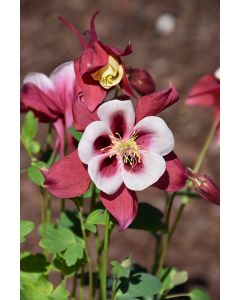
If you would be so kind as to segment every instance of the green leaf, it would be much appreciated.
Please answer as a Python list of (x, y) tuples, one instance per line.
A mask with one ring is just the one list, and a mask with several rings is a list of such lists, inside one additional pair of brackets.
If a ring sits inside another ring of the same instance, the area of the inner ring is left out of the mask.
[(25, 142), (30, 141), (34, 139), (37, 133), (38, 123), (37, 119), (34, 116), (33, 112), (31, 111), (30, 111), (26, 113), (23, 123), (22, 132), (22, 137)]
[(74, 234), (78, 236), (82, 236), (80, 221), (78, 217), (78, 212), (76, 211), (68, 210), (66, 211), (61, 213), (59, 218), (57, 221), (58, 227), (61, 228), (69, 228)]
[(161, 283), (158, 278), (150, 274), (146, 273), (136, 273), (132, 275), (131, 274), (129, 278), (128, 279), (123, 277), (119, 279), (121, 282), (119, 286), (119, 288), (122, 293), (122, 295), (117, 295), (117, 300), (127, 299), (126, 298), (126, 296), (131, 298), (138, 297), (145, 297), (152, 296), (159, 293), (159, 291), (161, 287)]
[(55, 259), (53, 261), (53, 265), (55, 268), (57, 270), (63, 273), (67, 276), (71, 276), (78, 270), (81, 265), (86, 264), (87, 261), (85, 256), (84, 255), (84, 260), (78, 260), (75, 264), (71, 266), (67, 266), (66, 262), (65, 262), (64, 258), (63, 258), (58, 255), (57, 255)]
[(69, 291), (66, 289), (65, 288), (63, 281), (53, 292), (50, 297), (51, 300), (67, 300), (69, 299), (68, 295), (69, 297)]
[(204, 291), (200, 289), (195, 289), (191, 291), (189, 295), (190, 299), (193, 300), (211, 300), (211, 299), (207, 292)]
[(175, 268), (166, 268), (161, 270), (161, 276), (160, 276), (162, 284), (160, 292), (161, 296), (164, 292), (169, 291), (175, 287), (175, 286), (180, 285), (184, 283), (188, 280), (188, 273), (185, 271), (179, 271)]
[(43, 273), (47, 271), (47, 268), (50, 264), (47, 260), (45, 256), (42, 254), (38, 254), (40, 253), (33, 255), (31, 254), (24, 257), (20, 260), (20, 267), (21, 271), (33, 273)]
[(25, 220), (21, 220), (20, 223), (20, 241), (21, 243), (25, 241), (25, 237), (30, 233), (31, 233), (34, 228), (34, 223), (30, 221)]
[(76, 131), (73, 127), (70, 127), (69, 130), (70, 134), (78, 141), (80, 141), (81, 138), (83, 134), (83, 132)]
[(36, 184), (40, 186), (42, 186), (44, 182), (44, 180), (45, 180), (43, 175), (39, 169), (33, 165), (28, 168), (28, 175), (31, 181), (32, 181)]
[(69, 246), (65, 252), (63, 256), (66, 262), (67, 266), (71, 266), (75, 264), (77, 261), (77, 259), (81, 259), (83, 257), (84, 245), (84, 241), (82, 240), (83, 241), (79, 241)]
[(69, 229), (65, 228), (61, 228), (57, 229), (48, 229), (46, 232), (46, 237), (41, 240), (40, 239), (39, 245), (43, 248), (49, 250), (49, 251), (58, 253), (68, 248), (71, 244), (75, 243), (75, 237), (73, 233)]
[[(50, 223), (46, 223), (45, 226), (45, 232), (48, 232), (46, 231), (51, 230), (55, 228), (54, 225), (55, 224)], [(38, 227), (38, 232), (41, 237), (45, 237), (45, 233), (43, 232), (43, 228), (42, 224), (39, 224)]]
[(86, 224), (84, 225), (86, 230), (91, 231), (89, 232), (96, 233), (97, 232), (97, 228), (96, 225), (88, 223), (84, 223)]
[(33, 274), (29, 273), (21, 272), (21, 282), (20, 299), (23, 300), (49, 300), (49, 296), (52, 292), (53, 288), (53, 286), (45, 277), (41, 275), (39, 276), (33, 273)]
[(97, 225), (100, 224), (105, 225), (106, 221), (106, 211), (102, 209), (96, 209), (98, 210), (94, 210), (87, 218), (86, 223), (91, 224)]
[(129, 228), (136, 229), (144, 230), (154, 232), (156, 232), (160, 230), (164, 230), (166, 229), (164, 225), (161, 220), (163, 216), (162, 212), (157, 208), (147, 203), (139, 203), (137, 216), (136, 217), (133, 222), (129, 227)]
[(31, 153), (35, 154), (39, 153), (39, 152), (41, 148), (40, 144), (36, 141), (30, 141), (27, 145), (29, 150), (30, 150)]

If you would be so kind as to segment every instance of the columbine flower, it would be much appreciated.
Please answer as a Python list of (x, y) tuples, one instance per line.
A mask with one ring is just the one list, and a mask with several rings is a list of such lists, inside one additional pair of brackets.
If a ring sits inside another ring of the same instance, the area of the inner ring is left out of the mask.
[[(179, 190), (185, 185), (186, 179), (185, 169), (173, 151), (173, 136), (163, 120), (154, 116), (178, 100), (179, 95), (171, 84), (168, 89), (161, 92), (156, 92), (140, 98), (137, 102), (135, 112), (130, 101), (122, 101), (116, 100), (110, 101), (100, 106), (95, 114), (90, 113), (79, 101), (73, 108), (75, 114), (74, 127), (85, 129), (84, 135), (79, 144), (79, 149), (74, 151), (53, 165), (45, 176), (45, 185), (52, 194), (60, 198), (69, 198), (79, 196), (87, 191), (91, 181), (90, 176), (101, 189), (100, 198), (104, 206), (116, 219), (122, 229), (126, 229), (136, 216), (137, 212), (137, 197), (135, 191), (143, 189), (151, 185), (170, 192)], [(78, 119), (76, 112), (79, 112)]]
[(204, 199), (215, 204), (220, 205), (220, 190), (219, 188), (213, 181), (210, 177), (206, 175), (202, 175), (192, 171), (189, 167), (187, 171), (188, 177), (192, 182), (195, 189), (203, 199)]
[(165, 123), (160, 117), (150, 116), (144, 118), (135, 125), (135, 112), (131, 101), (112, 100), (103, 104), (98, 108), (97, 113), (100, 120), (93, 122), (87, 127), (79, 144), (78, 149), (79, 156), (82, 162), (88, 165), (88, 172), (92, 180), (99, 189), (107, 194), (114, 194), (123, 184), (131, 190), (140, 191), (148, 187), (157, 181), (163, 174), (166, 168), (166, 163), (163, 157), (171, 152), (174, 146), (174, 139), (172, 133)]
[[(49, 77), (44, 74), (35, 72), (27, 74), (23, 81), (23, 86), (21, 92), (21, 111), (24, 112), (29, 110), (33, 111), (40, 122), (52, 123), (56, 131), (57, 135), (55, 146), (55, 153), (59, 151), (62, 157), (64, 154), (64, 134), (65, 128), (71, 127), (73, 122), (72, 111), (72, 104), (75, 94), (75, 78), (73, 62), (68, 62), (61, 65), (54, 70)], [(67, 129), (66, 134), (68, 139), (68, 143), (71, 150), (73, 150), (73, 140)]]
[(77, 36), (83, 48), (83, 52), (79, 58), (75, 60), (74, 65), (77, 82), (77, 89), (78, 95), (81, 99), (82, 102), (85, 102), (90, 111), (94, 111), (98, 105), (102, 103), (108, 92), (113, 86), (119, 85), (123, 89), (125, 93), (131, 96), (135, 96), (128, 81), (124, 65), (121, 59), (121, 56), (126, 56), (133, 52), (129, 43), (124, 50), (106, 45), (99, 40), (95, 31), (94, 20), (98, 12), (96, 12), (92, 17), (90, 23), (89, 39), (87, 43), (79, 32), (67, 21), (61, 17), (60, 18)]
[[(189, 94), (186, 100), (186, 104), (190, 106), (210, 107), (214, 107), (214, 111), (213, 120), (219, 119), (220, 115), (220, 73), (219, 69), (213, 74), (209, 74), (202, 77), (196, 82)], [(218, 140), (219, 142), (220, 130), (220, 125), (219, 125), (217, 130), (217, 134)]]
[(152, 77), (148, 71), (144, 69), (133, 68), (131, 67), (132, 68), (127, 68), (127, 72), (129, 81), (132, 87), (141, 95), (146, 95), (155, 92), (155, 85), (154, 81)]

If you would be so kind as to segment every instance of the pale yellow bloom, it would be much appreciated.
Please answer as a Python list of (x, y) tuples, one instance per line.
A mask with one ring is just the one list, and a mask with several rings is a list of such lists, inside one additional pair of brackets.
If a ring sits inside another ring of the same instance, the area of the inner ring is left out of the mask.
[(91, 75), (94, 80), (99, 81), (100, 84), (103, 88), (108, 89), (118, 84), (121, 80), (123, 76), (123, 69), (122, 65), (120, 65), (116, 59), (111, 56), (109, 56), (109, 60), (108, 64), (92, 74)]

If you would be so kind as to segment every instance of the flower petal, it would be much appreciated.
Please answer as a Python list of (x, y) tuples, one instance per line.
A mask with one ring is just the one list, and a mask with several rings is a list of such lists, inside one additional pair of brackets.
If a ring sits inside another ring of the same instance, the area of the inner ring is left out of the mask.
[(142, 119), (147, 116), (154, 116), (158, 114), (169, 106), (175, 103), (179, 99), (179, 95), (177, 91), (174, 86), (170, 83), (169, 88), (163, 91), (153, 93), (142, 97), (138, 99), (136, 107), (136, 122), (138, 122)]
[(186, 171), (185, 167), (182, 164), (180, 160), (179, 160), (174, 152), (172, 152), (165, 156), (164, 155), (165, 162), (166, 160), (166, 170), (163, 175), (153, 186), (157, 187), (158, 188), (169, 192), (173, 192), (177, 191), (181, 189), (185, 186), (187, 178)]
[(128, 190), (126, 187), (122, 186), (116, 193), (112, 195), (108, 195), (101, 192), (100, 194), (100, 198), (103, 204), (106, 208), (114, 217), (117, 221), (120, 227), (120, 229), (125, 230), (132, 222), (136, 216), (137, 213), (138, 203), (137, 197), (135, 192)]
[(76, 81), (77, 95), (82, 98), (81, 99), (82, 102), (86, 103), (86, 104), (88, 108), (91, 112), (95, 110), (98, 106), (98, 105), (102, 103), (107, 93), (105, 89), (100, 86), (99, 82), (95, 81), (91, 76), (87, 74), (84, 78), (80, 72), (80, 66), (79, 59), (78, 59), (74, 62), (74, 66), (76, 77)]
[(142, 161), (134, 166), (130, 167), (125, 164), (122, 167), (122, 176), (125, 186), (131, 190), (137, 191), (141, 191), (155, 183), (162, 175), (166, 169), (166, 163), (162, 156), (156, 153), (148, 151), (144, 151), (140, 151), (142, 157)]
[(102, 191), (107, 194), (113, 194), (119, 189), (123, 182), (116, 157), (109, 158), (108, 154), (101, 154), (103, 155), (98, 155), (91, 159), (88, 164), (88, 171), (90, 176), (92, 180), (98, 188)]
[(82, 102), (81, 97), (75, 97), (75, 99), (73, 101), (73, 108), (72, 106), (73, 114), (73, 124), (76, 130), (83, 131), (84, 131), (87, 126), (91, 123), (95, 121), (99, 120), (99, 119), (95, 110), (95, 112), (91, 112), (88, 108), (86, 104), (87, 103)]
[(186, 104), (190, 106), (198, 106), (209, 107), (219, 103), (220, 83), (218, 79), (212, 74), (208, 74), (200, 78), (195, 84), (189, 94), (187, 99), (186, 100)]
[[(73, 60), (62, 64), (59, 66), (51, 73), (50, 78), (55, 88), (56, 92), (59, 96), (60, 102), (61, 107), (62, 105), (62, 110), (69, 111), (68, 107), (71, 107), (74, 98), (76, 93), (75, 84), (75, 76)], [(72, 124), (72, 114), (67, 116), (67, 119), (71, 119), (67, 122)]]
[(133, 52), (130, 42), (128, 44), (124, 49), (119, 49), (119, 48), (107, 45), (101, 42), (99, 42), (104, 49), (109, 53), (114, 56), (126, 56), (132, 53)]
[(59, 118), (56, 122), (53, 123), (53, 125), (56, 131), (57, 137), (56, 135), (56, 140), (54, 149), (54, 153), (57, 154), (58, 150), (60, 150), (60, 156), (63, 157), (64, 155), (65, 140), (64, 137), (64, 127), (63, 120)]
[(129, 100), (124, 101), (116, 100), (112, 100), (105, 103), (104, 103), (98, 108), (97, 113), (100, 119), (100, 120), (104, 121), (108, 125), (114, 135), (115, 134), (117, 133), (122, 137), (129, 135), (134, 125), (135, 119), (135, 115), (133, 106), (131, 101)]
[(155, 152), (163, 156), (169, 153), (173, 150), (174, 146), (174, 138), (172, 133), (164, 121), (164, 120), (159, 117), (150, 116), (143, 119), (134, 126), (133, 132), (136, 132), (137, 136), (136, 142), (141, 148), (141, 149), (150, 151)]
[(59, 114), (49, 108), (49, 103), (53, 102), (52, 101), (49, 96), (38, 88), (38, 87), (31, 83), (25, 83), (21, 91), (21, 103), (20, 107), (22, 112), (27, 112), (25, 111), (31, 110), (33, 111), (40, 122), (50, 122), (54, 121), (58, 118)]
[(127, 71), (129, 78), (130, 83), (137, 92), (141, 95), (147, 95), (152, 93), (155, 92), (156, 88), (155, 87), (155, 83), (152, 77), (148, 71), (144, 69), (132, 68), (128, 68)]
[(121, 82), (120, 81), (119, 85), (125, 94), (130, 95), (128, 96), (132, 97), (136, 98), (136, 96), (132, 89), (126, 73), (126, 69), (124, 64), (122, 63), (121, 65), (123, 69), (123, 76)]
[(71, 153), (55, 163), (52, 166), (45, 176), (45, 185), (48, 190), (55, 196), (59, 198), (68, 198), (80, 196), (88, 190), (91, 181), (86, 168), (80, 160), (78, 154), (76, 150)]
[(111, 135), (111, 132), (107, 125), (102, 121), (96, 121), (88, 125), (83, 134), (78, 146), (78, 153), (80, 158), (82, 162), (88, 164), (91, 159), (97, 155), (101, 155), (105, 152), (104, 151), (103, 149), (109, 146), (110, 146), (111, 142), (109, 135)]

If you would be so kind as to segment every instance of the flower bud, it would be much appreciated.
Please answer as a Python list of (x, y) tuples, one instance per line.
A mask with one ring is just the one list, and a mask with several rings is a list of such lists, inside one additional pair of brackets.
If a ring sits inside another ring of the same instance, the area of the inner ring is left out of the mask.
[(188, 179), (191, 180), (195, 189), (202, 198), (206, 200), (215, 204), (220, 205), (220, 189), (212, 180), (209, 176), (196, 173), (189, 168), (188, 168), (187, 172), (188, 176)]
[(132, 68), (128, 68), (127, 72), (129, 76), (128, 78), (133, 88), (141, 95), (146, 95), (155, 92), (155, 84), (153, 79), (149, 72), (143, 69)]

